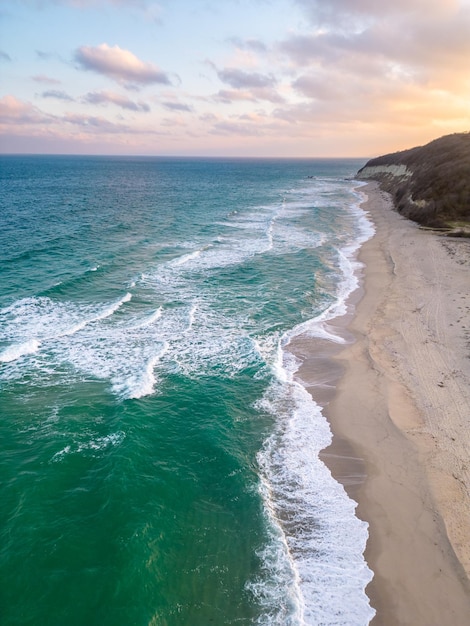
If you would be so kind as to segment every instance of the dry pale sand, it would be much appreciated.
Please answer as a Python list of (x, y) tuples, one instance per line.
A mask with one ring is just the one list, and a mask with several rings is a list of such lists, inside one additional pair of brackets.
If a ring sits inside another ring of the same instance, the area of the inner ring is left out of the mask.
[(346, 348), (304, 337), (297, 338), (291, 347), (303, 362), (298, 374), (315, 399), (324, 406), (334, 434), (333, 444), (321, 455), (335, 476), (358, 503), (357, 515), (369, 523), (369, 539), (365, 556), (375, 576), (367, 591), (377, 612), (373, 626), (469, 626), (470, 620), (470, 241), (443, 238), (401, 217), (392, 208), (388, 197), (373, 182), (362, 189), (369, 197), (363, 207), (376, 225), (376, 235), (361, 248), (360, 259), (364, 264), (362, 287), (352, 296), (348, 315), (334, 321), (338, 332), (350, 338)]

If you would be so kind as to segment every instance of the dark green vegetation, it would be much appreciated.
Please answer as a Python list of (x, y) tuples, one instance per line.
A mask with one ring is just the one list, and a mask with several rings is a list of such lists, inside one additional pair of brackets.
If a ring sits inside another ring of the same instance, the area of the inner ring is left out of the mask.
[(358, 173), (358, 178), (378, 180), (383, 190), (389, 192), (399, 213), (425, 226), (436, 228), (450, 229), (453, 235), (470, 236), (470, 132), (448, 135), (435, 140), (426, 145), (372, 159)]

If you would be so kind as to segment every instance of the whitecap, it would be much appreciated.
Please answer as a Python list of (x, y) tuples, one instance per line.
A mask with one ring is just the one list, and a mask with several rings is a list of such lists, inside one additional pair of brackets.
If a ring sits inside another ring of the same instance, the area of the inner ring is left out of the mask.
[(39, 350), (41, 343), (36, 339), (31, 339), (27, 341), (19, 344), (14, 344), (6, 348), (0, 355), (0, 362), (8, 363), (16, 360), (23, 356), (35, 353)]
[(202, 249), (199, 249), (184, 255), (170, 262), (169, 265), (176, 267), (182, 266), (183, 265), (191, 261), (192, 260), (196, 259), (201, 255)]
[(163, 311), (163, 307), (159, 307), (149, 315), (145, 317), (141, 320), (131, 326), (132, 329), (137, 329), (141, 328), (142, 329), (154, 325), (157, 321), (161, 319)]
[(132, 294), (128, 292), (118, 300), (109, 304), (96, 304), (65, 302), (55, 301), (47, 297), (34, 297), (20, 300), (0, 311), (0, 325), (2, 334), (5, 339), (19, 343), (27, 344), (34, 340), (42, 343), (50, 340), (75, 334), (85, 328), (88, 324), (106, 319), (115, 313), (122, 305), (131, 300)]
[(138, 399), (153, 394), (155, 390), (157, 379), (154, 371), (158, 363), (168, 350), (169, 344), (165, 343), (159, 353), (152, 356), (139, 368), (132, 375), (125, 378), (118, 379), (113, 385), (113, 389), (120, 395), (129, 399)]
[(52, 463), (61, 462), (67, 455), (84, 453), (88, 452), (95, 453), (103, 451), (111, 447), (115, 447), (120, 445), (126, 436), (123, 431), (117, 431), (108, 435), (89, 439), (88, 441), (76, 442), (67, 445), (59, 451), (54, 454), (50, 461)]

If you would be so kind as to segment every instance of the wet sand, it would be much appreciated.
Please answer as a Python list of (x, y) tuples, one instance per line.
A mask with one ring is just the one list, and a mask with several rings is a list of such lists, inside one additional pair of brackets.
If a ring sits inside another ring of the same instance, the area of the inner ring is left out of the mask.
[(346, 346), (306, 337), (297, 337), (289, 347), (303, 361), (297, 375), (323, 408), (334, 433), (333, 444), (321, 454), (324, 461), (358, 505), (356, 514), (369, 523), (369, 538), (365, 555), (375, 577), (366, 590), (377, 613), (371, 624), (390, 626), (468, 626), (470, 619), (470, 240), (453, 240), (422, 229), (395, 213), (388, 198), (373, 182), (362, 189), (369, 198), (363, 206), (376, 226), (376, 235), (362, 247), (359, 258), (363, 265), (361, 287), (351, 297), (348, 314), (333, 321), (336, 332), (347, 339)]

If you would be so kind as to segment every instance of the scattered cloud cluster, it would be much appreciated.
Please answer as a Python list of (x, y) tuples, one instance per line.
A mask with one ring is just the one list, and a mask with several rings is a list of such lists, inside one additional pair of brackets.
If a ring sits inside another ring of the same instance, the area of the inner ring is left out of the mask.
[(161, 103), (163, 107), (164, 107), (168, 110), (172, 111), (185, 112), (192, 112), (192, 107), (186, 104), (178, 102), (165, 101)]
[[(447, 99), (448, 110), (461, 108), (460, 114), (464, 116), (463, 93), (469, 95), (470, 81), (468, 62), (470, 55), (470, 8), (468, 4), (451, 0), (398, 0), (392, 3), (378, 3), (373, 0), (331, 0), (327, 3), (316, 0), (296, 0), (297, 4), (304, 8), (310, 24), (310, 30), (291, 34), (278, 43), (278, 49), (290, 65), (296, 75), (291, 84), (296, 93), (305, 100), (303, 104), (276, 112), (285, 119), (293, 115), (305, 116), (312, 121), (347, 120), (361, 122), (381, 121), (405, 126), (437, 122), (442, 114), (442, 100)], [(430, 116), (431, 110), (436, 110), (436, 119)]]
[(48, 116), (29, 103), (24, 102), (11, 95), (7, 95), (0, 99), (0, 124), (17, 126), (35, 124), (42, 124), (47, 123), (51, 120)]
[[(136, 102), (124, 95), (114, 92), (109, 91), (89, 92), (83, 96), (78, 98), (74, 98), (65, 91), (56, 89), (49, 89), (39, 94), (41, 98), (49, 99), (53, 99), (65, 102), (76, 102), (86, 104), (107, 106), (108, 105), (114, 105), (124, 110), (149, 113), (151, 109), (148, 103), (141, 101)], [(41, 79), (36, 82), (48, 82)]]
[(43, 92), (42, 92), (41, 96), (44, 98), (50, 98), (64, 101), (69, 102), (73, 102), (73, 98), (64, 91), (51, 89), (52, 90), (47, 90)]
[(108, 5), (112, 7), (134, 7), (137, 9), (144, 10), (153, 6), (159, 7), (154, 0), (14, 0), (17, 2), (30, 6), (42, 8), (48, 5), (60, 5), (69, 6), (74, 8), (85, 9), (92, 7)]
[(223, 89), (218, 92), (215, 96), (215, 100), (228, 103), (236, 100), (267, 101), (273, 103), (280, 103), (284, 100), (279, 94), (276, 88), (278, 82), (274, 75), (270, 74), (269, 75), (256, 72), (251, 72), (235, 67), (229, 67), (221, 70), (217, 70), (217, 75), (220, 81), (232, 88), (231, 90)]
[(39, 83), (51, 85), (58, 85), (62, 82), (60, 80), (44, 75), (34, 75), (33, 77), (32, 75), (32, 80)]
[[(36, 52), (38, 63), (50, 63), (45, 73), (31, 71), (30, 80), (37, 85), (29, 98), (9, 94), (0, 99), (0, 131), (11, 125), (26, 137), (28, 132), (53, 134), (87, 142), (92, 133), (126, 149), (139, 136), (138, 145), (159, 133), (167, 142), (165, 146), (204, 152), (212, 140), (217, 148), (230, 135), (232, 145), (245, 146), (248, 153), (272, 154), (273, 145), (282, 154), (285, 145), (292, 154), (316, 154), (316, 146), (331, 146), (336, 153), (372, 154), (381, 141), (390, 151), (470, 126), (469, 100), (470, 96), (470, 0), (395, 0), (386, 4), (370, 0), (289, 0), (298, 18), (268, 37), (259, 26), (257, 38), (237, 32), (219, 41), (219, 50), (206, 57), (198, 48), (190, 48), (186, 74), (172, 63), (172, 54), (164, 54), (165, 70), (153, 61), (151, 53), (136, 55), (134, 45), (73, 45), (69, 51)], [(152, 18), (155, 28), (165, 29), (164, 17), (174, 6), (147, 0), (21, 0), (32, 5), (60, 4), (86, 11), (106, 6), (106, 11), (131, 9)], [(50, 69), (59, 65), (80, 75), (82, 88)], [(7, 49), (0, 51), (0, 61), (5, 69), (14, 66), (15, 56)], [(195, 4), (222, 16), (225, 7), (196, 0)], [(279, 4), (243, 0), (263, 12)], [(101, 78), (102, 84), (94, 88), (86, 83), (88, 71)], [(191, 31), (197, 40), (197, 26)], [(200, 46), (206, 45), (201, 34)]]
[(101, 91), (99, 92), (89, 92), (84, 96), (83, 101), (90, 104), (112, 104), (126, 110), (138, 112), (150, 112), (150, 106), (146, 103), (141, 101), (135, 102), (120, 94), (112, 92)]

